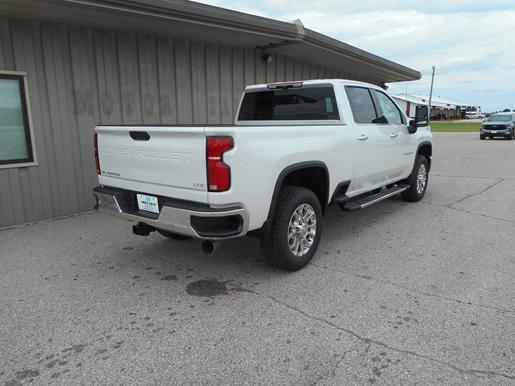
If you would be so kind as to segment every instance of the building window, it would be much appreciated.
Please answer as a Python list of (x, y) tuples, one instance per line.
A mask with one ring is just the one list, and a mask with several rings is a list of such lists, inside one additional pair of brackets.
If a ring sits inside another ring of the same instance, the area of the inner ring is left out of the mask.
[(35, 153), (33, 147), (32, 131), (30, 125), (28, 100), (25, 81), (26, 77), (24, 73), (10, 72), (0, 72), (0, 168), (12, 167), (29, 166), (35, 164)]

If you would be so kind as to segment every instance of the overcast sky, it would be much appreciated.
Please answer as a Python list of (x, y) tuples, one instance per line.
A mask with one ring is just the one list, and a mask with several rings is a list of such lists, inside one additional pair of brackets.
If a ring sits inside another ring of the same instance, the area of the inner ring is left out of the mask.
[[(515, 0), (430, 0), (364, 0), (360, 1), (334, 0), (301, 1), (295, 0), (240, 0), (236, 2), (227, 0), (203, 0), (201, 2), (285, 21), (289, 21), (299, 18), (306, 27), (418, 70), (424, 75), (420, 81), (408, 83), (408, 93), (429, 94), (431, 66), (436, 65), (436, 73), (434, 95), (467, 104), (480, 105), (485, 112), (507, 108), (515, 109)], [(389, 92), (405, 92), (405, 83), (391, 85)]]

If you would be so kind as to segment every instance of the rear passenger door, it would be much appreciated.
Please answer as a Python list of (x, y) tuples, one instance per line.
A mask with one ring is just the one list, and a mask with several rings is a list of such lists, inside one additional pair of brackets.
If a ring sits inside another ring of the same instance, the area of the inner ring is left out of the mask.
[(349, 193), (359, 194), (383, 185), (391, 178), (392, 171), (395, 167), (392, 159), (395, 154), (394, 146), (390, 137), (391, 130), (387, 125), (381, 124), (380, 117), (371, 89), (361, 86), (345, 86), (346, 91), (355, 123), (352, 128), (356, 145), (355, 176), (349, 189)]
[(387, 161), (391, 164), (390, 178), (396, 178), (404, 174), (407, 169), (411, 170), (413, 161), (413, 146), (415, 143), (415, 136), (409, 134), (406, 120), (398, 107), (387, 94), (374, 88), (372, 92), (379, 117), (378, 120), (384, 128), (385, 132), (390, 137), (389, 146), (392, 150)]

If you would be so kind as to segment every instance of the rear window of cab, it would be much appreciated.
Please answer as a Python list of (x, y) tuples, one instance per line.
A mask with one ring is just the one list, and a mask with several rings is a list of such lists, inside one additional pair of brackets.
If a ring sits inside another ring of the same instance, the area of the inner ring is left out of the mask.
[(333, 85), (315, 85), (311, 86), (307, 85), (302, 87), (282, 88), (252, 91), (252, 90), (246, 92), (242, 101), (238, 118), (239, 121), (284, 121), (307, 120), (339, 120), (340, 118)]

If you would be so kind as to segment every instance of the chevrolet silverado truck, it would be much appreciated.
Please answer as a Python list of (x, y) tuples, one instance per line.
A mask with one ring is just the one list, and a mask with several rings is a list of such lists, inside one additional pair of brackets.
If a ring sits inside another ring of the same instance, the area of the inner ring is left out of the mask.
[(203, 240), (200, 248), (209, 254), (217, 241), (249, 235), (259, 237), (265, 259), (269, 264), (287, 270), (297, 270), (309, 263), (316, 251), (322, 235), (324, 215), (330, 205), (335, 204), (344, 210), (362, 209), (398, 194), (405, 200), (414, 202), (422, 199), (427, 188), (432, 152), (432, 137), (426, 106), (418, 106), (416, 119), (409, 119), (383, 89), (370, 84), (345, 80), (314, 80), (248, 86), (244, 91), (234, 125), (135, 125), (97, 126), (95, 133), (95, 154), (99, 185), (93, 190), (98, 209), (133, 222), (133, 233), (145, 236), (154, 231), (176, 240), (194, 238)]

